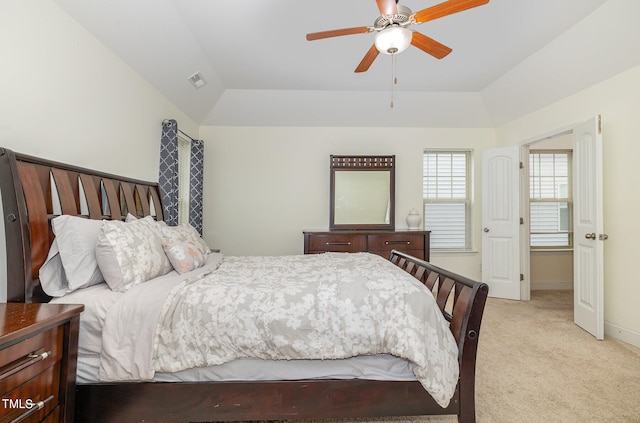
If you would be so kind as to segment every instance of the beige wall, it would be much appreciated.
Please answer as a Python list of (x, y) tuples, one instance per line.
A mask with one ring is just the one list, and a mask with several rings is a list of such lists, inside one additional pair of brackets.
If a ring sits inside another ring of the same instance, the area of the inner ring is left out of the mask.
[(530, 278), (531, 290), (569, 290), (573, 289), (573, 251), (532, 251), (530, 254)]
[(197, 134), (198, 126), (121, 60), (50, 0), (5, 0), (0, 3), (0, 55), (2, 63), (0, 67), (0, 146), (25, 153), (143, 179), (157, 180), (161, 120), (174, 117), (185, 131)]
[[(58, 7), (52, 0), (1, 0), (0, 6), (0, 146), (28, 154), (148, 180), (157, 180), (161, 121), (165, 118), (175, 118), (186, 132), (197, 134), (197, 125)], [(4, 229), (0, 224), (0, 302), (4, 299), (6, 283)]]
[[(474, 148), (474, 181), (473, 228), (480, 228), (480, 166), (482, 150), (493, 147), (494, 131), (490, 129), (338, 128), (227, 127), (202, 127), (200, 134), (205, 141), (205, 207), (204, 236), (211, 245), (230, 255), (259, 255), (298, 254), (303, 252), (303, 230), (327, 230), (329, 223), (329, 158), (331, 154), (396, 154), (396, 228), (407, 228), (406, 217), (412, 208), (422, 211), (422, 151), (427, 147)], [(435, 263), (473, 278), (480, 278), (480, 258), (478, 253), (433, 256)], [(474, 237), (474, 247), (480, 249), (480, 237)]]
[(532, 138), (587, 119), (598, 114), (602, 115), (603, 128), (604, 184), (604, 230), (610, 237), (604, 244), (605, 288), (604, 308), (605, 312), (605, 332), (640, 346), (640, 308), (637, 304), (640, 293), (638, 278), (640, 271), (640, 245), (637, 240), (640, 233), (640, 220), (636, 217), (640, 206), (640, 197), (634, 193), (640, 182), (640, 174), (638, 170), (640, 119), (640, 67), (635, 67), (579, 93), (512, 122), (497, 129), (498, 145), (515, 145)]

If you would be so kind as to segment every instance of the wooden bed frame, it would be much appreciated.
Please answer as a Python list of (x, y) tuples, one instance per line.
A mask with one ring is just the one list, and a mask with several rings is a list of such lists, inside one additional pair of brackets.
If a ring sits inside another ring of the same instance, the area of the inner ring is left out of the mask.
[[(153, 421), (172, 422), (235, 421), (322, 419), (423, 415), (457, 415), (460, 422), (475, 422), (475, 361), (481, 321), (488, 290), (487, 285), (473, 281), (397, 251), (392, 251), (390, 260), (423, 282), (432, 290), (458, 344), (459, 349), (460, 377), (455, 394), (447, 408), (441, 408), (417, 381), (330, 380), (172, 383), (112, 383), (84, 384), (76, 386), (75, 417), (76, 422), (148, 422)], [(140, 217), (155, 213), (157, 220), (163, 220), (158, 184), (122, 177), (16, 153), (0, 147), (0, 183), (5, 227), (7, 258), (7, 301), (12, 302), (46, 302), (50, 300), (39, 286), (38, 272), (45, 260), (53, 237), (49, 221), (59, 213), (83, 216), (92, 219), (123, 219), (127, 212)], [(59, 199), (60, 210), (55, 212), (51, 192), (53, 179)]]

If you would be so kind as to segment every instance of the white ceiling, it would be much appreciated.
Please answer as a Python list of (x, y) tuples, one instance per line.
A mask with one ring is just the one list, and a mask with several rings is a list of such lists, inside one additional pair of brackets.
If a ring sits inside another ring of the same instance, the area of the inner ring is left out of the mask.
[[(354, 74), (355, 68), (373, 42), (374, 33), (352, 35), (308, 42), (305, 33), (341, 28), (372, 25), (379, 14), (375, 0), (93, 0), (55, 0), (69, 14), (200, 125), (323, 126), (397, 126), (494, 127), (640, 63), (640, 4), (637, 0), (491, 0), (489, 4), (412, 27), (454, 49), (452, 53), (440, 61), (413, 47), (397, 56), (397, 85), (392, 89), (392, 58), (380, 54), (367, 73)], [(441, 2), (437, 0), (399, 0), (414, 12)], [(196, 91), (186, 79), (198, 70), (209, 84)], [(389, 106), (393, 94), (394, 108)]]

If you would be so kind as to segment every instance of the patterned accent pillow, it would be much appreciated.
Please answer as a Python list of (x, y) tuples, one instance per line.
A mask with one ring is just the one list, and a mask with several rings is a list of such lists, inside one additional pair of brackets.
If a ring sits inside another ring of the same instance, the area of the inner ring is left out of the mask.
[(170, 261), (177, 273), (182, 274), (203, 266), (206, 262), (206, 258), (199, 244), (189, 241), (185, 241), (183, 242), (175, 242), (173, 243), (163, 242), (163, 248)]
[(160, 221), (159, 223), (162, 233), (163, 242), (170, 243), (170, 244), (178, 242), (192, 242), (198, 246), (203, 255), (211, 254), (211, 250), (195, 228), (188, 223), (183, 223), (176, 226), (169, 226)]
[(156, 222), (150, 216), (127, 223), (120, 221), (103, 221), (96, 246), (96, 257), (101, 271), (108, 285), (113, 291), (124, 292), (136, 285), (171, 271), (172, 266), (162, 247), (162, 235)]

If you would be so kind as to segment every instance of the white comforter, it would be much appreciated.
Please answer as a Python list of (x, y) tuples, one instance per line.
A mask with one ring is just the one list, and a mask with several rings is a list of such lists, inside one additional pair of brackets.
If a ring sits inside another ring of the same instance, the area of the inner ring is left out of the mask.
[(160, 279), (136, 287), (135, 295), (127, 295), (108, 311), (105, 321), (99, 378), (104, 381), (151, 380), (156, 372), (171, 372), (193, 367), (211, 366), (247, 356), (273, 360), (309, 359), (338, 359), (370, 354), (391, 354), (411, 360), (416, 377), (440, 405), (446, 406), (455, 390), (458, 377), (458, 351), (452, 335), (428, 290), (412, 277), (383, 258), (368, 254), (328, 254), (319, 255), (268, 257), (210, 257), (207, 266), (186, 275), (186, 279), (176, 285), (172, 279)]

